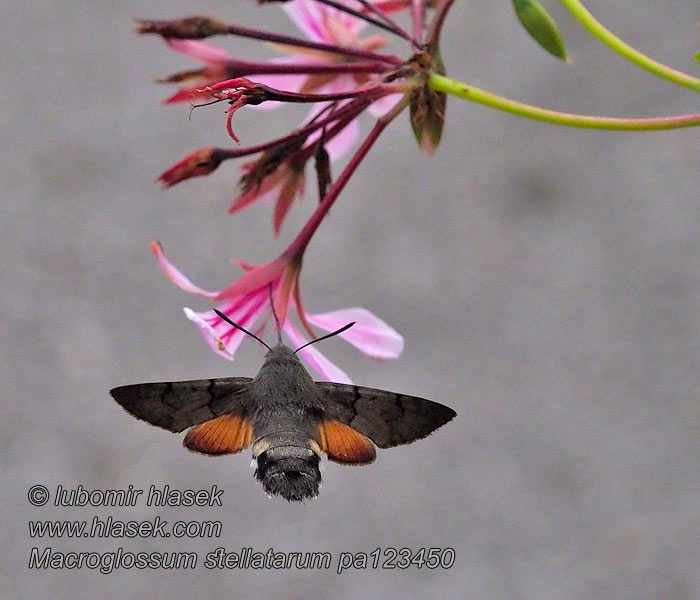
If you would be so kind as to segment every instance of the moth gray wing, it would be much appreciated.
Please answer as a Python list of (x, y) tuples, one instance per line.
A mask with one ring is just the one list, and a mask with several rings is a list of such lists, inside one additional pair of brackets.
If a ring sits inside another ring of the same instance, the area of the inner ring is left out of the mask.
[(251, 378), (243, 377), (213, 379), (172, 382), (146, 383), (122, 386), (110, 390), (110, 394), (127, 412), (149, 423), (173, 432), (180, 432), (189, 427), (209, 420), (226, 413), (245, 415)]
[(456, 412), (445, 405), (426, 399), (372, 388), (329, 382), (316, 382), (321, 397), (325, 417), (341, 421), (369, 438), (381, 449), (409, 443), (426, 436), (456, 416)]

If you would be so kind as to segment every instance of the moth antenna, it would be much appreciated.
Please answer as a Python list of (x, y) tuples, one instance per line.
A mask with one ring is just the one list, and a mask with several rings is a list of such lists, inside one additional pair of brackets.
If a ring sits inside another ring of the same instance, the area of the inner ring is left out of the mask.
[(337, 335), (345, 331), (357, 323), (355, 322), (350, 322), (339, 329), (333, 332), (327, 334), (321, 337), (308, 342), (295, 350), (294, 353), (296, 353), (300, 350), (310, 345)]
[(272, 292), (272, 282), (269, 285), (269, 296), (271, 307), (272, 313), (273, 313), (276, 324), (277, 335), (279, 344), (282, 344), (281, 328), (278, 316), (275, 309), (274, 304)]
[(225, 315), (218, 310), (217, 309), (213, 309), (216, 314), (222, 319), (237, 329), (252, 337), (265, 346), (268, 350), (272, 350), (269, 345), (257, 336), (236, 323), (234, 322)]

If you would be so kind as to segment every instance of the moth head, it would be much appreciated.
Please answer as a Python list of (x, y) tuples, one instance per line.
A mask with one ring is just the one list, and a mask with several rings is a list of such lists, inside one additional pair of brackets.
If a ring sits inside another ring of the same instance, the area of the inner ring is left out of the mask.
[(271, 349), (266, 355), (265, 358), (266, 360), (273, 359), (277, 362), (298, 362), (299, 359), (296, 357), (295, 353), (292, 349), (287, 346), (283, 344), (278, 344)]

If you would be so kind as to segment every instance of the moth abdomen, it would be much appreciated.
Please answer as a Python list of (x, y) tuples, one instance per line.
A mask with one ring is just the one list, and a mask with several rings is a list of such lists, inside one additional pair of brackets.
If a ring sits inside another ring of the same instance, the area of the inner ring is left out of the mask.
[(317, 496), (322, 482), (320, 470), (320, 449), (315, 441), (302, 432), (294, 431), (285, 431), (268, 435), (256, 441), (253, 447), (253, 455), (256, 462), (255, 478), (261, 482), (265, 492), (272, 496), (281, 496), (289, 501), (299, 501)]

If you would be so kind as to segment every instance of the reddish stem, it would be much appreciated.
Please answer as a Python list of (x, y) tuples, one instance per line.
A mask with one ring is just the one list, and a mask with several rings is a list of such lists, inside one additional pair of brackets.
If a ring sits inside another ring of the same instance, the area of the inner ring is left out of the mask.
[(412, 0), (412, 11), (413, 35), (416, 40), (421, 40), (423, 35), (424, 21), (425, 16), (424, 13), (424, 0)]
[(288, 259), (302, 256), (305, 249), (320, 224), (345, 186), (352, 175), (373, 145), (383, 130), (406, 105), (405, 99), (396, 105), (387, 115), (378, 119), (375, 125), (358, 149), (336, 181), (331, 186), (327, 193), (298, 235), (282, 255)]
[(403, 60), (397, 56), (381, 54), (354, 48), (348, 48), (326, 43), (313, 41), (275, 33), (234, 25), (227, 25), (227, 32), (234, 35), (294, 46), (314, 49), (326, 51), (331, 53), (362, 58), (372, 61), (378, 61), (396, 65), (402, 64)]
[(375, 85), (345, 92), (322, 94), (289, 92), (268, 87), (269, 100), (276, 101), (294, 103), (304, 103), (327, 102), (337, 101), (360, 97), (369, 99), (373, 101), (380, 97), (391, 93), (403, 91), (401, 88), (397, 89), (390, 84), (384, 84), (380, 83)]
[(374, 61), (353, 62), (343, 63), (338, 62), (318, 63), (286, 63), (231, 61), (226, 64), (227, 74), (230, 78), (254, 75), (277, 74), (324, 74), (347, 73), (384, 73), (390, 69), (385, 63)]
[(437, 8), (429, 29), (426, 41), (427, 44), (430, 45), (433, 51), (437, 48), (442, 27), (444, 23), (446, 16), (453, 4), (455, 0), (442, 0), (442, 1)]
[(366, 12), (370, 12), (376, 15), (388, 24), (394, 27), (397, 32), (401, 32), (401, 35), (412, 42), (415, 46), (419, 45), (417, 40), (411, 37), (411, 35), (395, 21), (381, 8), (379, 4), (373, 4), (367, 0), (357, 0), (364, 8)]

